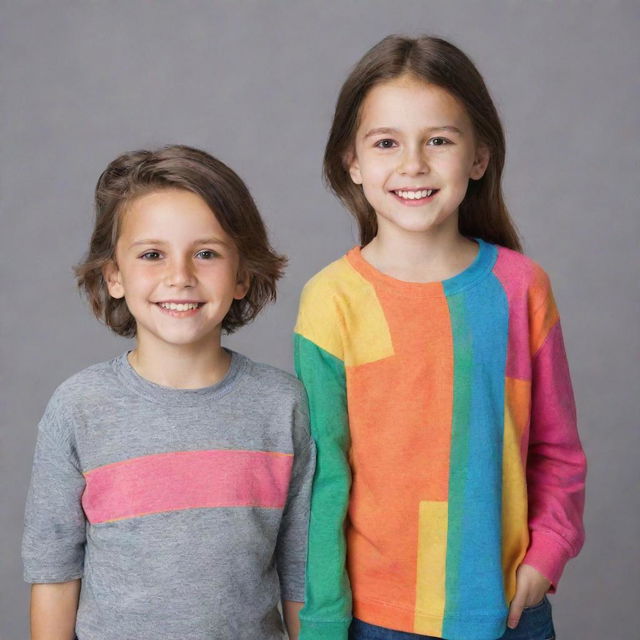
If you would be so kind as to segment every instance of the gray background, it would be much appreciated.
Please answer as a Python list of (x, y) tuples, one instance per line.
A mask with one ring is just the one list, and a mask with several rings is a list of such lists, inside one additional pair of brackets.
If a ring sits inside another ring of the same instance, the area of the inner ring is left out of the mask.
[(270, 228), (273, 244), (291, 258), (277, 305), (226, 343), (254, 358), (290, 369), (290, 336), (300, 287), (312, 274), (352, 245), (356, 236), (346, 213), (321, 185), (321, 158), (337, 93), (351, 65), (373, 44), (388, 33), (433, 33), (452, 39), (476, 61), (494, 96), (507, 131), (508, 157), (505, 186), (509, 206), (525, 239), (526, 250), (550, 272), (562, 315), (579, 410), (582, 437), (590, 462), (586, 518), (587, 542), (580, 557), (569, 564), (553, 604), (560, 639), (636, 638), (639, 572), (638, 393), (638, 217), (640, 12), (638, 2), (427, 1), (235, 2), (192, 1), (156, 2), (114, 0), (31, 2), (1, 1), (0, 76), (1, 318), (0, 639), (26, 639), (28, 590), (22, 582), (19, 549), (23, 510), (37, 422), (52, 390), (71, 373), (126, 349), (127, 343), (111, 335), (93, 319), (75, 289), (70, 267), (84, 253), (91, 227), (92, 190), (99, 173), (111, 159), (124, 150), (176, 142), (203, 147), (231, 165), (247, 181)]

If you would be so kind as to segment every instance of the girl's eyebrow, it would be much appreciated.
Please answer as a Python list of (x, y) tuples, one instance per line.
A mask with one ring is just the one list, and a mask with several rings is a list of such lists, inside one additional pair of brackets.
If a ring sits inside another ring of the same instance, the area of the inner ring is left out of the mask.
[(154, 239), (141, 239), (131, 243), (130, 248), (137, 246), (146, 245), (160, 245), (165, 244), (162, 240)]
[[(383, 134), (396, 134), (401, 133), (397, 129), (386, 127), (380, 127), (369, 130), (365, 135), (364, 138), (368, 138), (372, 136)], [(440, 131), (447, 131), (457, 133), (461, 135), (464, 133), (458, 128), (452, 125), (443, 125), (439, 126), (429, 127), (425, 130), (429, 132)]]
[(396, 134), (400, 132), (397, 129), (385, 127), (375, 128), (370, 130), (366, 133), (364, 137), (365, 139), (372, 136), (382, 134)]

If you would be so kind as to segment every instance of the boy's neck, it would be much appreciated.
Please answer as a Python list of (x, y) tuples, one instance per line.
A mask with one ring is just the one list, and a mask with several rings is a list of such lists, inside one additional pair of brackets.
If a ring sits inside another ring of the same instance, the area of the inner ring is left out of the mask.
[(438, 229), (423, 233), (402, 231), (395, 228), (388, 229), (380, 228), (376, 237), (362, 249), (362, 255), (370, 264), (383, 273), (399, 280), (410, 282), (435, 282), (445, 280), (462, 272), (472, 263), (478, 252), (477, 244), (460, 234), (456, 223), (456, 228)]
[(196, 389), (213, 385), (221, 381), (225, 376), (229, 368), (232, 355), (218, 344), (211, 348), (203, 348), (199, 346), (195, 349), (185, 349), (183, 345), (178, 348), (167, 345), (163, 348), (145, 348), (144, 344), (138, 343), (137, 347), (129, 353), (128, 358), (129, 362), (135, 371), (142, 377), (158, 385), (180, 389)]

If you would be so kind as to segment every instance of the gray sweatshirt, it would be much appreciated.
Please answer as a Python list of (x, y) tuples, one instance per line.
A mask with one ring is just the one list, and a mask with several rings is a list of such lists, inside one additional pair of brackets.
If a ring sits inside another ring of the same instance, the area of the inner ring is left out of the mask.
[(303, 601), (310, 486), (314, 469), (314, 448), (309, 435), (306, 399), (300, 384), (291, 375), (233, 352), (229, 372), (220, 383), (203, 389), (181, 390), (159, 386), (140, 377), (129, 364), (125, 354), (109, 362), (94, 365), (70, 378), (56, 390), (40, 423), (26, 512), (23, 545), (24, 577), (30, 583), (52, 583), (83, 579), (75, 629), (79, 640), (151, 639), (272, 640), (284, 638), (278, 600)]

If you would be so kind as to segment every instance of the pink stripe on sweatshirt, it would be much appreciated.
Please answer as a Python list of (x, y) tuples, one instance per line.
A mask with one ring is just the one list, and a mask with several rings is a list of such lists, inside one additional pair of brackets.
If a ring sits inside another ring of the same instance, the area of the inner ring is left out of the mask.
[(162, 512), (199, 508), (255, 506), (270, 508), (282, 508), (285, 504), (293, 460), (293, 455), (259, 451), (227, 450), (206, 450), (163, 453), (141, 457), (99, 467), (85, 473), (86, 485), (81, 502), (88, 519), (92, 524)]

